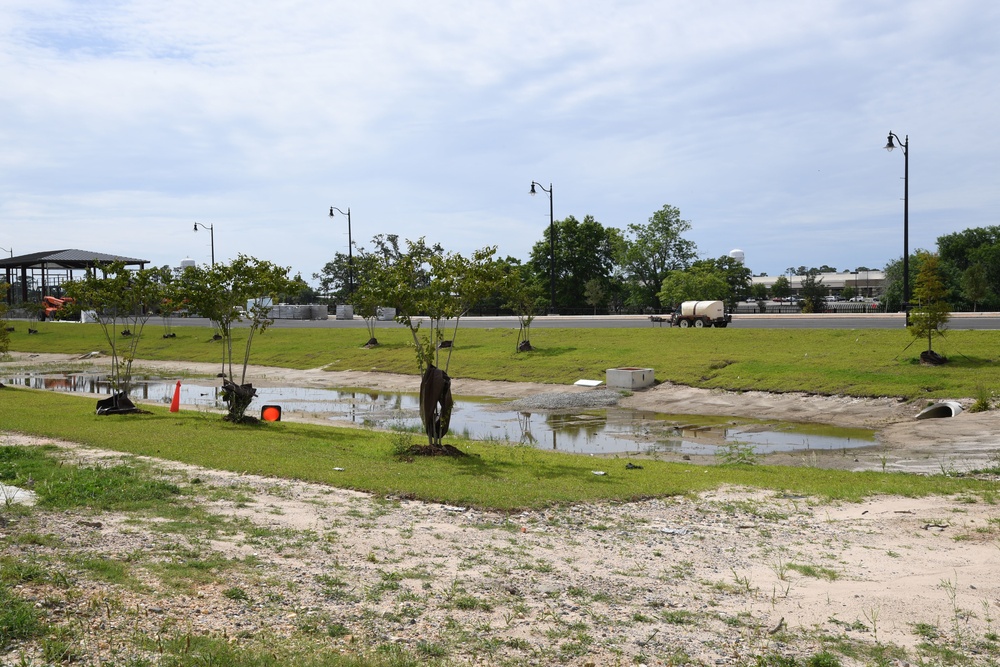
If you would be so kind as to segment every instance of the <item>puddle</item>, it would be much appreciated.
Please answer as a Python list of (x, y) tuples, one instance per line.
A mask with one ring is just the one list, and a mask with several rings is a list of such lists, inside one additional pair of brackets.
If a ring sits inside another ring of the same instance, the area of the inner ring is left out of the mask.
[[(807, 450), (841, 450), (875, 445), (874, 432), (866, 429), (845, 429), (831, 426), (692, 415), (675, 415), (618, 408), (587, 409), (564, 412), (519, 412), (503, 408), (505, 400), (461, 397), (455, 400), (450, 432), (477, 440), (506, 442), (581, 454), (671, 453), (712, 456), (722, 447), (738, 443), (752, 445), (758, 454)], [(419, 395), (368, 390), (261, 387), (248, 413), (259, 412), (264, 404), (279, 404), (285, 416), (296, 413), (366, 426), (420, 431)], [(82, 392), (111, 395), (110, 387), (100, 375), (79, 373), (13, 376), (2, 380), (5, 384), (65, 392)], [(208, 379), (181, 383), (181, 404), (223, 408), (219, 388)], [(149, 378), (135, 381), (132, 398), (170, 404), (177, 380)]]

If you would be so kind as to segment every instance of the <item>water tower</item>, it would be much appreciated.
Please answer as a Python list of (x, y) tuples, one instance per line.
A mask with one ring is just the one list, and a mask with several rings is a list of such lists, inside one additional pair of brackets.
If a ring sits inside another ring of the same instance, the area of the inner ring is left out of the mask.
[(744, 264), (745, 254), (743, 250), (739, 249), (732, 249), (728, 254), (729, 257), (735, 260), (741, 264)]

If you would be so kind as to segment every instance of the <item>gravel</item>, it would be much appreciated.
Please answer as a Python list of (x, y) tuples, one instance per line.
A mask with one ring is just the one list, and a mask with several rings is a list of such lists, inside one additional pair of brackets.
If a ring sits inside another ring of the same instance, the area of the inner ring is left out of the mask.
[(617, 405), (623, 396), (621, 392), (605, 389), (596, 389), (590, 392), (553, 392), (541, 393), (515, 400), (503, 406), (504, 410), (526, 411), (578, 409), (609, 407)]

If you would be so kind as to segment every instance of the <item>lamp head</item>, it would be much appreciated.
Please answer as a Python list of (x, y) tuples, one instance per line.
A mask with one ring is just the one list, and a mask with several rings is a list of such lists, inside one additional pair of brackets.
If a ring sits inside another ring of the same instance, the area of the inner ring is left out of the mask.
[(193, 229), (196, 233), (198, 230), (198, 224), (196, 221), (193, 226)]
[(536, 195), (535, 184), (536, 183), (532, 182), (530, 188), (529, 193), (532, 197)]
[(329, 215), (330, 217), (334, 217), (334, 210), (332, 206), (330, 208)]
[(886, 143), (885, 149), (890, 152), (895, 148), (893, 136), (891, 132), (888, 136), (887, 145)]

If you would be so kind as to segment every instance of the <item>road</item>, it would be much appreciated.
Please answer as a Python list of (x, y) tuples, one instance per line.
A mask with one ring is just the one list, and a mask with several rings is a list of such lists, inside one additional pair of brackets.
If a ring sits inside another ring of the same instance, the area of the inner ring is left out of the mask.
[[(735, 314), (730, 327), (762, 329), (786, 328), (793, 329), (815, 328), (830, 329), (880, 329), (903, 328), (904, 324), (903, 315), (898, 313), (884, 314), (836, 314), (829, 313), (816, 315), (804, 314)], [(659, 327), (668, 325), (653, 322), (646, 316), (624, 315), (620, 316), (538, 316), (532, 323), (532, 328), (640, 328)], [(1000, 330), (1000, 313), (954, 313), (947, 326), (951, 330)], [(365, 321), (359, 317), (349, 320), (338, 320), (332, 317), (327, 320), (300, 320), (278, 319), (272, 326), (281, 328), (365, 328)], [(461, 326), (477, 328), (518, 328), (517, 317), (477, 317), (469, 316), (461, 319)], [(212, 326), (206, 318), (173, 318), (171, 324), (175, 326)], [(378, 321), (375, 326), (380, 329), (401, 327), (393, 321)]]

